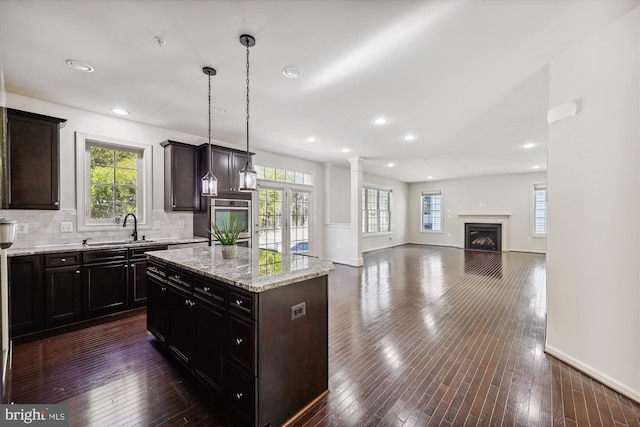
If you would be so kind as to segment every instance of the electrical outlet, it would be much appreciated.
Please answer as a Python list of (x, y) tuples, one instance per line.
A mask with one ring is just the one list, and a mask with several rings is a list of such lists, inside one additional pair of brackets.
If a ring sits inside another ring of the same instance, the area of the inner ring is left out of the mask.
[(295, 305), (291, 307), (291, 320), (293, 320), (302, 316), (306, 316), (306, 302), (302, 302), (300, 303)]
[(181, 229), (185, 228), (185, 222), (183, 221), (179, 221), (178, 224), (179, 228), (181, 228)]
[(28, 223), (18, 223), (17, 226), (17, 233), (22, 234), (27, 234), (28, 232)]
[(155, 220), (153, 224), (153, 228), (156, 229), (160, 229), (161, 227), (161, 221), (159, 220)]
[(60, 232), (63, 233), (68, 233), (73, 232), (73, 223), (71, 222), (61, 222), (60, 225)]

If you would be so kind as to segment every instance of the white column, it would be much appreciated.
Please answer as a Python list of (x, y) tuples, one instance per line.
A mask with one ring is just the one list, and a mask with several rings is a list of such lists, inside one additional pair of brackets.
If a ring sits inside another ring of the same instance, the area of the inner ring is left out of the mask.
[(327, 162), (323, 164), (324, 191), (323, 199), (324, 205), (323, 204), (324, 210), (324, 224), (331, 224), (331, 208), (332, 210), (331, 201), (331, 179), (332, 169), (333, 163)]
[(351, 216), (350, 214), (351, 223), (349, 235), (350, 247), (350, 266), (363, 266), (362, 247), (361, 241), (362, 219), (361, 209), (362, 199), (361, 191), (363, 183), (363, 165), (364, 161), (360, 158), (357, 157), (349, 159), (351, 166)]

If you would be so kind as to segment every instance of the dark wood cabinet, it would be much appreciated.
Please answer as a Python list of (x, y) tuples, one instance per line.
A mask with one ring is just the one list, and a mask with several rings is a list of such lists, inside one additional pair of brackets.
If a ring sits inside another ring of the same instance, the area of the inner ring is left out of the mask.
[(123, 310), (127, 302), (127, 282), (128, 262), (126, 249), (117, 249), (101, 251), (90, 251), (82, 253), (85, 290), (85, 296), (84, 301), (85, 311), (89, 317), (115, 312)]
[(193, 333), (194, 348), (192, 358), (193, 373), (206, 384), (219, 391), (223, 390), (224, 368), (224, 349), (221, 343), (226, 342), (226, 310), (224, 306), (226, 298), (226, 288), (222, 285), (204, 281), (194, 277), (193, 305), (193, 325), (207, 325), (206, 328), (194, 328)]
[[(256, 426), (283, 425), (308, 404), (328, 393), (328, 378), (327, 277), (323, 276), (255, 293), (203, 276), (160, 263), (155, 260), (149, 266), (148, 328), (170, 352), (207, 386), (223, 395), (228, 405), (245, 420)], [(165, 268), (167, 272), (166, 285), (162, 285), (157, 272)], [(293, 307), (298, 307), (304, 302), (304, 314), (293, 317)], [(164, 327), (167, 333), (157, 332)]]
[(168, 286), (165, 267), (150, 261), (147, 266), (147, 281), (148, 289), (147, 312), (147, 329), (163, 343), (166, 343), (168, 319), (167, 317), (168, 307), (168, 300), (167, 296)]
[(50, 210), (59, 209), (59, 166), (60, 162), (59, 153), (59, 130), (66, 120), (13, 109), (7, 109), (8, 156), (9, 162), (8, 172), (9, 178), (9, 191), (8, 200), (1, 201), (3, 208), (16, 209), (37, 209)]
[[(218, 194), (238, 193), (239, 181), (239, 171), (245, 166), (247, 159), (246, 152), (213, 145), (211, 150), (212, 156), (212, 169), (214, 174), (218, 180)], [(200, 168), (199, 173), (200, 179), (208, 170), (208, 165), (207, 161), (208, 151), (208, 145), (200, 145)]]
[(126, 310), (144, 305), (147, 300), (148, 287), (147, 262), (145, 252), (166, 249), (166, 245), (145, 246), (129, 248), (71, 252), (9, 257), (9, 287), (10, 329), (12, 337), (24, 335), (59, 327), (66, 324)]
[(164, 149), (164, 179), (165, 211), (196, 211), (200, 210), (200, 177), (198, 177), (200, 157), (199, 159), (198, 147), (174, 141), (165, 141), (160, 144)]
[(9, 280), (10, 286), (9, 290), (10, 306), (10, 335), (13, 336), (32, 332), (41, 328), (44, 324), (42, 266), (41, 257), (36, 255), (10, 258), (9, 269)]
[(132, 307), (145, 305), (147, 298), (148, 291), (147, 274), (147, 258), (145, 252), (157, 250), (163, 250), (167, 248), (165, 244), (160, 246), (147, 246), (134, 248), (130, 248), (128, 256), (129, 261), (128, 272), (128, 281), (129, 305)]
[(82, 277), (80, 265), (68, 265), (68, 266), (49, 268), (45, 268), (45, 307), (44, 314), (47, 325), (53, 326), (77, 320), (83, 316), (82, 303)]

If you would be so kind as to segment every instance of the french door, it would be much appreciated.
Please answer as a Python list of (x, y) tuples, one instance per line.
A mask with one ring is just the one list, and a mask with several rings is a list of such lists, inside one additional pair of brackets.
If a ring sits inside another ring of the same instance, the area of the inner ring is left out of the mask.
[(311, 245), (310, 236), (311, 189), (285, 184), (268, 183), (270, 184), (261, 184), (258, 193), (257, 221), (258, 239), (258, 247), (273, 250), (284, 253), (308, 253)]

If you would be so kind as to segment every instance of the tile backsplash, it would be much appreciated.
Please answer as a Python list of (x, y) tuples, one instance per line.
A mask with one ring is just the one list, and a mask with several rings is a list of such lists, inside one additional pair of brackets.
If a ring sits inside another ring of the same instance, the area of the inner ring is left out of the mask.
[[(63, 209), (59, 210), (0, 210), (0, 218), (18, 221), (16, 242), (11, 247), (16, 248), (24, 248), (28, 247), (74, 243), (81, 243), (83, 239), (90, 238), (94, 241), (125, 240), (130, 238), (133, 230), (133, 221), (124, 228), (120, 226), (108, 231), (77, 231), (77, 218), (75, 209)], [(147, 239), (170, 238), (187, 238), (193, 236), (193, 215), (189, 212), (172, 213), (161, 210), (153, 210), (153, 224), (138, 225), (138, 238), (142, 239), (144, 235)], [(70, 229), (70, 232), (61, 232), (61, 229)]]

